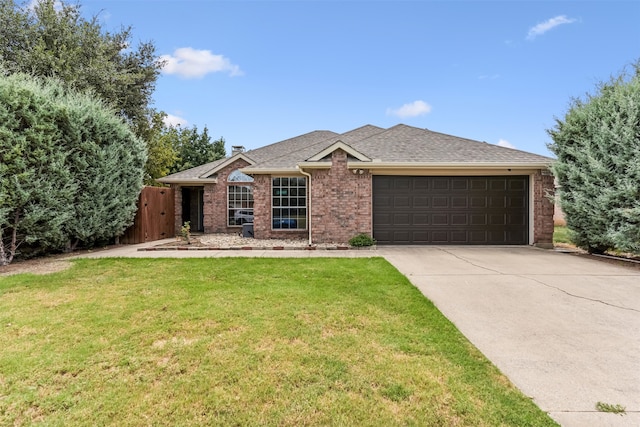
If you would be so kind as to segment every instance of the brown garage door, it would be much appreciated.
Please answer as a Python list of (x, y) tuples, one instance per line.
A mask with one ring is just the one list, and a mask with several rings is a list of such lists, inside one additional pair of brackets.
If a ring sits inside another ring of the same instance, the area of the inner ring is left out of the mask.
[(528, 176), (463, 177), (373, 176), (373, 237), (381, 244), (411, 244), (516, 245), (528, 243)]

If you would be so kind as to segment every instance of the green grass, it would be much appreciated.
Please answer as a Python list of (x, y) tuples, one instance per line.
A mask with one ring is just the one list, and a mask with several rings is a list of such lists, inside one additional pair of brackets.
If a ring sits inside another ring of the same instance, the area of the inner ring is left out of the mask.
[(0, 425), (41, 424), (51, 426), (98, 425), (132, 426), (137, 425), (297, 425), (543, 426), (556, 424), (495, 369), (405, 278), (383, 259), (111, 259), (74, 261), (73, 269), (45, 276), (19, 275), (0, 278)]
[(602, 402), (601, 403), (600, 401), (596, 403), (596, 409), (600, 412), (612, 413), (617, 414), (625, 414), (627, 409), (623, 406), (619, 404), (610, 404)]
[(554, 243), (561, 243), (568, 244), (572, 245), (573, 243), (570, 238), (570, 234), (569, 229), (565, 226), (555, 226), (554, 229), (554, 234), (553, 239)]

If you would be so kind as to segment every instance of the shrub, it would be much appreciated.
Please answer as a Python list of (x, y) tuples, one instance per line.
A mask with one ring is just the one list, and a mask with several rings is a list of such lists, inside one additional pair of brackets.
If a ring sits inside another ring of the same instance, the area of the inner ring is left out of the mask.
[(353, 247), (365, 247), (375, 245), (376, 241), (376, 240), (372, 238), (372, 237), (365, 233), (361, 233), (353, 237), (349, 240), (349, 245)]

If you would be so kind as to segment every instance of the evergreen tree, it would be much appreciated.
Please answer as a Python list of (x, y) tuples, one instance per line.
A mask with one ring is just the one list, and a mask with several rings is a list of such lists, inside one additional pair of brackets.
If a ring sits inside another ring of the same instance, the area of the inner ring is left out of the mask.
[(74, 247), (79, 242), (90, 243), (119, 236), (133, 220), (146, 162), (146, 145), (133, 134), (128, 125), (101, 101), (88, 95), (67, 90), (60, 82), (49, 79), (41, 81), (17, 72), (11, 75), (0, 75), (0, 264), (9, 264), (22, 244), (26, 244), (40, 251), (57, 250)]
[(548, 131), (554, 141), (548, 147), (557, 157), (553, 170), (559, 185), (560, 203), (576, 244), (591, 252), (598, 253), (611, 249), (640, 253), (640, 63), (637, 63), (633, 74), (623, 74), (599, 85), (596, 95), (588, 95), (585, 100), (574, 99), (563, 121), (557, 119), (555, 128)]
[(69, 128), (69, 119), (63, 106), (56, 100), (61, 87), (54, 85), (44, 86), (24, 75), (0, 76), (0, 266), (11, 262), (23, 243), (36, 245), (43, 250), (62, 248), (67, 239), (63, 226), (73, 218), (73, 202), (78, 186), (68, 166), (69, 151), (60, 147), (65, 128)]
[(68, 161), (79, 189), (74, 198), (74, 219), (65, 224), (65, 231), (69, 239), (70, 245), (68, 249), (73, 250), (78, 243), (91, 244), (97, 241), (105, 241), (122, 234), (132, 221), (137, 209), (136, 203), (143, 184), (144, 168), (147, 158), (145, 144), (132, 133), (128, 126), (101, 102), (88, 96), (74, 93), (67, 96), (66, 103), (71, 121), (69, 132), (69, 147), (73, 152)]

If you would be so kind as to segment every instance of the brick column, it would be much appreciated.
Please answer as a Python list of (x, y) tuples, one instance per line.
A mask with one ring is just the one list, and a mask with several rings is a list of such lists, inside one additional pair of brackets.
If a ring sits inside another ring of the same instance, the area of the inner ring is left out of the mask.
[(170, 186), (174, 191), (174, 222), (175, 234), (176, 236), (180, 235), (181, 229), (183, 224), (182, 217), (182, 187), (176, 184), (171, 184)]
[(332, 155), (332, 164), (331, 169), (314, 171), (312, 181), (312, 210), (311, 214), (312, 240), (318, 243), (327, 242), (346, 243), (352, 237), (360, 233), (372, 234), (372, 177), (368, 171), (355, 174), (347, 168), (347, 153), (342, 150), (336, 150)]
[(534, 198), (533, 202), (534, 210), (534, 245), (545, 248), (553, 248), (554, 216), (554, 193), (555, 189), (553, 176), (549, 170), (538, 170), (533, 178), (534, 180), (533, 186)]

